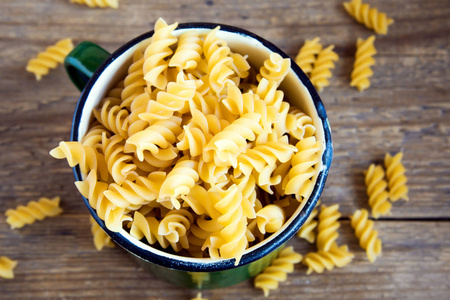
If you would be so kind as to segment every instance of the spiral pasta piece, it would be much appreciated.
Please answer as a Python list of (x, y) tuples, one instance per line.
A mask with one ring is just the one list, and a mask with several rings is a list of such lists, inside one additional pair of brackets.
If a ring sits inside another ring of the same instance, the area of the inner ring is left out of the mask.
[(331, 69), (335, 68), (334, 62), (339, 60), (338, 56), (333, 50), (335, 45), (331, 45), (318, 53), (317, 59), (311, 72), (310, 77), (311, 82), (316, 88), (320, 93), (324, 87), (329, 86), (329, 81), (328, 79), (332, 77)]
[(75, 167), (73, 166), (79, 165), (81, 172), (85, 174), (89, 173), (92, 170), (94, 170), (100, 174), (100, 176), (103, 180), (107, 180), (109, 176), (104, 156), (98, 152), (93, 149), (95, 148), (88, 146), (84, 146), (79, 142), (60, 142), (59, 146), (51, 150), (50, 153), (51, 156), (58, 159), (62, 159), (66, 158), (70, 167)]
[(224, 88), (226, 83), (230, 81), (230, 77), (235, 73), (231, 67), (233, 60), (229, 55), (231, 51), (226, 42), (216, 37), (216, 33), (220, 30), (220, 25), (213, 30), (208, 33), (204, 39), (203, 48), (203, 52), (207, 62), (208, 68), (209, 84), (211, 88), (216, 94), (220, 95)]
[(314, 63), (316, 62), (316, 57), (322, 49), (322, 44), (320, 43), (320, 39), (321, 38), (317, 37), (311, 40), (305, 40), (304, 45), (300, 49), (296, 57), (295, 56), (295, 61), (299, 67), (303, 70), (304, 73), (308, 75), (312, 71)]
[(342, 216), (339, 212), (339, 206), (340, 205), (336, 204), (331, 206), (322, 205), (321, 208), (318, 219), (317, 236), (316, 244), (319, 251), (329, 251), (333, 247), (337, 247), (336, 241), (339, 235), (337, 231), (340, 226), (338, 219)]
[[(295, 138), (299, 140), (305, 138), (310, 137), (314, 135), (316, 131), (316, 127), (314, 126), (312, 118), (307, 115), (299, 109), (294, 107), (291, 107), (288, 114), (286, 116), (286, 132)], [(279, 132), (279, 134), (285, 134), (280, 132)]]
[(13, 279), (14, 277), (14, 270), (18, 263), (17, 261), (13, 260), (5, 256), (0, 256), (0, 277), (7, 279)]
[(405, 175), (405, 169), (401, 161), (403, 156), (403, 152), (398, 152), (393, 158), (388, 152), (385, 156), (385, 160), (386, 176), (388, 181), (389, 191), (389, 199), (392, 201), (398, 201), (399, 199), (403, 199), (409, 202), (408, 192), (408, 188), (406, 184), (407, 183), (407, 179)]
[[(267, 106), (273, 106), (279, 114), (281, 112), (281, 108), (284, 103), (288, 104), (287, 102), (283, 102), (284, 98), (284, 92), (280, 90), (277, 90), (278, 84), (274, 81), (270, 81), (263, 77), (257, 85), (255, 93), (265, 102)], [(283, 120), (283, 116), (279, 115), (279, 121)], [(276, 128), (276, 125), (280, 122), (274, 124)]]
[(224, 130), (215, 135), (209, 142), (204, 149), (203, 156), (206, 162), (211, 161), (214, 157), (214, 161), (217, 166), (229, 166), (230, 164), (234, 167), (237, 167), (237, 156), (246, 150), (247, 146), (247, 140), (252, 141), (256, 140), (256, 134), (262, 133), (262, 128), (259, 124), (260, 116), (256, 113), (248, 113), (243, 116), (224, 128)]
[(329, 251), (325, 251), (311, 252), (305, 255), (302, 263), (308, 267), (306, 274), (308, 275), (314, 272), (318, 273), (322, 273), (325, 269), (330, 271), (336, 267), (340, 268), (348, 264), (353, 260), (354, 256), (351, 252), (348, 251), (348, 245), (343, 245), (339, 247), (332, 247)]
[(385, 173), (382, 167), (378, 165), (371, 164), (368, 169), (365, 173), (365, 182), (367, 190), (367, 194), (369, 197), (369, 204), (372, 209), (371, 213), (374, 218), (377, 219), (382, 215), (386, 215), (390, 214), (390, 210), (392, 205), (388, 200), (388, 193), (386, 189), (388, 185), (385, 179), (384, 180)]
[(144, 205), (156, 200), (159, 196), (159, 192), (166, 177), (166, 173), (161, 171), (156, 171), (151, 173), (147, 177), (141, 176), (137, 177), (135, 181), (130, 180), (126, 180), (121, 184), (111, 183), (106, 191), (103, 192), (106, 198), (117, 207), (126, 208), (131, 205), (136, 206)]
[(123, 222), (132, 220), (130, 216), (125, 213), (125, 209), (114, 205), (104, 196), (104, 192), (108, 189), (108, 184), (105, 182), (97, 181), (97, 175), (95, 171), (91, 171), (85, 179), (86, 180), (75, 182), (76, 187), (83, 197), (89, 200), (90, 206), (95, 209), (98, 216), (104, 221), (107, 228), (114, 232), (119, 232), (122, 228)]
[(158, 229), (158, 234), (165, 237), (169, 242), (174, 243), (178, 243), (185, 249), (189, 249), (189, 242), (187, 238), (187, 234), (194, 220), (194, 218), (191, 213), (184, 209), (180, 209), (176, 210), (171, 210), (160, 222)]
[(288, 273), (292, 273), (294, 270), (294, 265), (301, 262), (303, 258), (300, 254), (295, 252), (292, 246), (285, 248), (281, 250), (276, 259), (260, 274), (255, 277), (254, 285), (255, 287), (263, 290), (265, 297), (268, 297), (270, 290), (274, 290), (278, 288), (280, 282), (286, 281)]
[(184, 160), (179, 160), (175, 165), (172, 170), (168, 173), (166, 179), (161, 186), (159, 198), (169, 198), (173, 206), (177, 209), (179, 209), (181, 205), (178, 199), (180, 196), (189, 194), (190, 190), (194, 187), (196, 183), (199, 179), (199, 176), (196, 170), (198, 169), (198, 162), (191, 160), (186, 159)]
[(107, 129), (107, 128), (100, 124), (98, 124), (91, 127), (83, 138), (81, 142), (83, 146), (91, 147), (96, 151), (103, 154), (102, 140), (102, 136), (104, 133), (107, 138), (111, 137), (110, 136), (110, 132)]
[(134, 100), (137, 97), (145, 92), (145, 88), (147, 84), (143, 77), (143, 65), (145, 60), (142, 51), (138, 48), (133, 55), (133, 62), (128, 69), (128, 73), (124, 80), (124, 87), (120, 95), (121, 99), (120, 108), (130, 108), (131, 104)]
[(119, 107), (120, 99), (115, 105), (110, 99), (106, 99), (99, 110), (95, 109), (93, 111), (94, 116), (104, 127), (123, 138), (128, 138), (128, 116), (129, 114), (127, 110)]
[(318, 210), (319, 201), (317, 205), (313, 210), (308, 218), (300, 229), (297, 234), (297, 237), (302, 238), (309, 242), (310, 243), (314, 243), (316, 239), (316, 234), (314, 230), (317, 228), (318, 222), (318, 221), (314, 219), (317, 217), (319, 213), (319, 208)]
[(353, 0), (350, 2), (344, 2), (343, 4), (346, 11), (358, 22), (365, 25), (367, 28), (372, 29), (379, 34), (387, 34), (388, 26), (394, 23), (394, 21), (392, 18), (388, 18), (385, 13), (379, 11), (375, 8), (370, 8), (370, 5), (362, 2), (361, 0)]
[(168, 67), (168, 63), (165, 59), (174, 52), (169, 47), (177, 42), (177, 38), (173, 36), (172, 31), (179, 25), (176, 23), (169, 25), (161, 18), (156, 21), (153, 36), (150, 45), (145, 49), (144, 56), (143, 73), (149, 89), (153, 86), (160, 90), (164, 90), (167, 84), (167, 80), (163, 73)]
[(26, 67), (27, 71), (35, 74), (37, 82), (41, 80), (42, 76), (47, 75), (50, 69), (55, 69), (59, 63), (63, 62), (65, 58), (74, 47), (71, 39), (69, 38), (58, 41), (55, 45), (47, 47), (45, 51), (41, 52), (34, 58), (30, 59)]
[(36, 201), (31, 201), (25, 206), (21, 205), (14, 209), (9, 209), (5, 212), (6, 218), (7, 216), (6, 222), (10, 225), (11, 229), (21, 228), (25, 226), (33, 223), (37, 220), (41, 221), (48, 217), (53, 217), (58, 215), (62, 213), (62, 209), (59, 207), (60, 201), (60, 197), (55, 197), (51, 199), (43, 197)]
[(355, 233), (360, 242), (361, 248), (365, 249), (368, 258), (370, 262), (374, 262), (378, 256), (381, 256), (382, 248), (382, 243), (378, 236), (378, 232), (372, 228), (375, 226), (373, 221), (368, 219), (369, 214), (367, 210), (363, 209), (354, 212), (354, 213), (351, 217), (351, 226), (355, 229)]
[(169, 67), (176, 67), (183, 70), (190, 69), (195, 69), (200, 61), (203, 50), (203, 42), (196, 31), (188, 31), (180, 36), (178, 43), (177, 49), (172, 57), (169, 62)]
[(94, 245), (97, 250), (97, 251), (101, 251), (104, 247), (108, 247), (110, 248), (114, 247), (114, 244), (111, 239), (103, 230), (92, 217), (90, 217), (91, 231), (91, 232), (93, 236), (93, 241)]
[(161, 120), (156, 122), (152, 125), (144, 130), (136, 133), (131, 136), (126, 140), (125, 149), (127, 153), (135, 152), (135, 153), (139, 160), (144, 161), (144, 151), (147, 150), (154, 154), (158, 154), (160, 150), (170, 148), (170, 145), (176, 141), (176, 137), (180, 134), (182, 130), (180, 126), (181, 122), (181, 118), (179, 117), (173, 116), (166, 120)]
[(197, 215), (201, 215), (206, 214), (210, 217), (215, 219), (220, 216), (219, 212), (215, 209), (208, 192), (205, 188), (199, 185), (194, 185), (190, 190), (189, 194), (181, 196), (184, 201), (183, 206), (187, 206), (191, 208)]
[(298, 201), (302, 200), (299, 197), (307, 198), (312, 191), (314, 185), (312, 178), (319, 172), (313, 167), (319, 163), (321, 158), (322, 144), (313, 136), (299, 141), (296, 145), (298, 151), (294, 156), (291, 161), (292, 168), (289, 170), (288, 174), (283, 181), (284, 189), (285, 194), (295, 194)]
[(265, 234), (266, 232), (271, 233), (278, 231), (281, 228), (285, 221), (285, 214), (282, 208), (274, 204), (270, 204), (265, 206), (260, 210), (256, 214), (257, 225), (261, 233)]
[(119, 7), (119, 0), (70, 0), (71, 3), (77, 3), (75, 4), (85, 5), (91, 8), (99, 7), (100, 8), (106, 8), (108, 7), (116, 9)]
[(377, 52), (374, 46), (375, 36), (372, 35), (365, 40), (358, 38), (357, 43), (357, 50), (355, 56), (355, 60), (352, 71), (351, 76), (351, 81), (350, 86), (355, 87), (360, 91), (362, 91), (370, 87), (370, 82), (369, 78), (374, 74), (370, 67), (375, 65), (375, 61), (373, 57)]
[(290, 70), (290, 59), (288, 58), (283, 59), (278, 53), (270, 53), (269, 59), (265, 60), (264, 64), (260, 69), (260, 74), (257, 75), (257, 81), (261, 81), (262, 78), (266, 78), (267, 80), (276, 82), (277, 85), (280, 85), (284, 78)]

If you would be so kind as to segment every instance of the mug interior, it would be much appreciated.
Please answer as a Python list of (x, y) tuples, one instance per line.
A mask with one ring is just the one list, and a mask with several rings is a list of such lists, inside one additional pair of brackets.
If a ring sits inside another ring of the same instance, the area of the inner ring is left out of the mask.
[[(307, 77), (293, 61), (291, 61), (291, 68), (280, 86), (285, 95), (285, 101), (299, 108), (313, 119), (317, 140), (323, 144), (322, 160), (319, 164), (319, 173), (312, 179), (316, 182), (314, 188), (309, 198), (301, 203), (295, 212), (285, 223), (280, 230), (259, 243), (247, 249), (242, 256), (239, 266), (252, 262), (276, 249), (290, 239), (306, 220), (312, 210), (315, 206), (323, 188), (331, 161), (332, 149), (328, 120), (323, 106), (318, 95)], [(85, 88), (80, 98), (74, 117), (72, 132), (72, 140), (81, 140), (86, 133), (93, 118), (92, 112), (115, 84), (125, 77), (133, 55), (140, 43), (144, 43), (152, 36), (153, 30), (131, 41), (120, 48), (98, 69)], [(235, 267), (233, 259), (194, 258), (164, 252), (136, 239), (123, 229), (118, 233), (107, 230), (103, 222), (98, 217), (85, 199), (89, 209), (97, 221), (113, 239), (117, 243), (128, 251), (144, 260), (184, 271), (218, 271)], [(276, 52), (285, 58), (289, 57), (275, 46), (254, 34), (241, 29), (225, 25), (220, 25), (222, 29), (217, 32), (217, 37), (226, 41), (233, 52), (248, 56), (248, 61), (252, 67), (260, 68), (272, 52)], [(204, 23), (190, 24), (180, 24), (174, 32), (174, 36), (178, 36), (189, 30), (195, 30), (204, 35), (219, 24)], [(76, 180), (82, 180), (84, 176), (77, 166), (74, 170)]]

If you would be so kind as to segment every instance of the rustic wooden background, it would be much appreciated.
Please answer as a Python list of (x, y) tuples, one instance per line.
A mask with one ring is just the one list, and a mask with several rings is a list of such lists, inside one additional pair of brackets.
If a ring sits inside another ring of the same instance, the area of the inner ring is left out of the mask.
[[(232, 0), (183, 1), (169, 0), (121, 0), (119, 9), (96, 9), (70, 4), (68, 0), (1, 0), (0, 6), (0, 198), (2, 211), (44, 196), (61, 195), (64, 215), (11, 232), (4, 217), (0, 217), (0, 254), (19, 260), (15, 280), (0, 279), (0, 299), (7, 299), (189, 299), (196, 292), (169, 285), (141, 269), (118, 247), (97, 252), (93, 246), (87, 210), (73, 184), (73, 174), (65, 162), (52, 159), (47, 152), (59, 142), (69, 138), (72, 116), (79, 94), (60, 67), (38, 82), (24, 70), (28, 59), (60, 38), (71, 37), (77, 42), (91, 40), (112, 51), (128, 40), (151, 29), (157, 18), (162, 16), (169, 22), (205, 21), (226, 23), (252, 31), (269, 40), (294, 57), (304, 40), (319, 36), (325, 45), (334, 44), (340, 57), (329, 87), (321, 94), (331, 123), (335, 151), (333, 164), (322, 199), (325, 204), (340, 203), (343, 216), (340, 242), (349, 244), (356, 257), (350, 266), (321, 274), (306, 275), (304, 266), (298, 265), (280, 290), (271, 292), (270, 299), (448, 299), (450, 295), (450, 104), (449, 100), (450, 36), (450, 2), (446, 0), (373, 0), (369, 2), (395, 19), (387, 36), (378, 36), (376, 42), (378, 52), (371, 87), (362, 94), (348, 86), (354, 55), (356, 38), (368, 36), (373, 33), (347, 16), (340, 0), (317, 1), (313, 0), (260, 0), (254, 1)], [(377, 220), (376, 227), (383, 242), (383, 256), (372, 265), (368, 262), (350, 228), (347, 216), (359, 208), (368, 208), (362, 173), (371, 162), (381, 162), (386, 152), (395, 153), (400, 150), (404, 151), (404, 161), (409, 179), (410, 201), (395, 203), (391, 216)], [(226, 289), (206, 291), (202, 294), (210, 299), (260, 299), (263, 292), (252, 289), (252, 282), (248, 281)], [(303, 254), (315, 247), (294, 238), (290, 243)]]

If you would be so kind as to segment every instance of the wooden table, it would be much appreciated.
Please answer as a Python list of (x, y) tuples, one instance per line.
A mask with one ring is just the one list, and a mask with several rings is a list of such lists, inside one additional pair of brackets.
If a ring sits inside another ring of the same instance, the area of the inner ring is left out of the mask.
[[(368, 37), (372, 32), (348, 17), (340, 1), (238, 1), (173, 1), (122, 0), (119, 9), (96, 9), (70, 4), (68, 0), (1, 0), (0, 5), (0, 174), (1, 182), (0, 195), (2, 211), (44, 196), (61, 196), (64, 214), (14, 231), (10, 230), (4, 217), (0, 217), (0, 253), (19, 261), (14, 280), (0, 279), (0, 299), (189, 299), (196, 292), (169, 285), (141, 269), (118, 247), (97, 252), (93, 246), (87, 210), (73, 184), (73, 174), (65, 162), (52, 159), (47, 153), (61, 141), (69, 139), (72, 116), (79, 94), (60, 67), (38, 82), (25, 69), (28, 59), (60, 38), (71, 37), (77, 42), (91, 40), (112, 51), (128, 40), (151, 29), (157, 18), (162, 16), (169, 22), (205, 21), (226, 23), (247, 29), (273, 42), (293, 57), (305, 40), (318, 36), (325, 45), (334, 44), (340, 58), (329, 86), (320, 94), (327, 110), (333, 132), (334, 160), (322, 198), (325, 204), (339, 203), (342, 216), (339, 243), (348, 243), (356, 258), (349, 266), (320, 274), (306, 275), (304, 266), (298, 265), (280, 290), (271, 292), (271, 299), (369, 299), (380, 298), (403, 299), (445, 299), (450, 297), (450, 104), (449, 100), (450, 36), (450, 4), (448, 0), (402, 1), (370, 0), (372, 4), (396, 19), (387, 36), (377, 36), (376, 47), (378, 51), (371, 88), (362, 93), (349, 86), (349, 78), (354, 58), (356, 37)], [(410, 201), (394, 203), (391, 216), (377, 220), (375, 225), (383, 242), (383, 256), (371, 265), (359, 247), (347, 218), (357, 208), (368, 208), (362, 172), (373, 162), (381, 162), (386, 152), (394, 153), (404, 150), (404, 163), (407, 169)], [(263, 292), (252, 289), (252, 282), (248, 281), (226, 289), (206, 291), (202, 294), (210, 299), (260, 299)], [(289, 243), (303, 254), (315, 249), (312, 245), (296, 238)]]

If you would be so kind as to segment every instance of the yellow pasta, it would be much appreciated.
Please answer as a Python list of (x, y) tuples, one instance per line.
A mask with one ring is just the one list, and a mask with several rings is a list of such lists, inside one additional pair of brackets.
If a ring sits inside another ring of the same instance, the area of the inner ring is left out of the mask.
[(317, 37), (311, 40), (306, 40), (304, 44), (300, 49), (296, 57), (295, 56), (295, 61), (302, 70), (308, 75), (313, 70), (313, 66), (316, 62), (317, 56), (322, 49), (322, 46), (320, 42), (320, 38)]
[(355, 87), (360, 91), (362, 91), (370, 87), (370, 82), (369, 78), (373, 75), (373, 71), (371, 70), (371, 66), (375, 65), (375, 61), (373, 57), (377, 52), (374, 46), (375, 36), (372, 35), (365, 40), (358, 38), (357, 43), (357, 50), (355, 56), (355, 60), (352, 71), (351, 76), (351, 81), (350, 86)]
[(365, 173), (365, 182), (367, 190), (367, 194), (369, 197), (369, 204), (372, 209), (372, 216), (376, 219), (383, 215), (389, 215), (391, 208), (391, 204), (388, 200), (388, 193), (386, 189), (388, 185), (385, 179), (384, 180), (385, 173), (382, 167), (378, 165), (371, 164), (367, 171)]
[(128, 69), (128, 73), (123, 82), (124, 87), (120, 95), (121, 100), (120, 107), (124, 108), (130, 108), (132, 103), (137, 97), (145, 92), (146, 82), (143, 77), (143, 65), (145, 60), (141, 49), (137, 49), (133, 56), (133, 62)]
[(319, 219), (318, 223), (317, 232), (318, 230), (316, 244), (318, 250), (328, 251), (332, 248), (337, 246), (336, 241), (339, 235), (337, 231), (341, 224), (338, 221), (341, 215), (339, 212), (339, 204), (335, 204), (331, 206), (322, 205), (321, 208), (318, 219)]
[(0, 277), (7, 279), (13, 279), (14, 277), (14, 268), (17, 266), (18, 262), (11, 259), (5, 256), (0, 256)]
[(259, 82), (263, 78), (264, 78), (270, 81), (274, 81), (278, 86), (287, 74), (290, 68), (290, 59), (288, 58), (283, 59), (279, 54), (275, 53), (271, 53), (269, 59), (266, 60), (260, 70), (260, 74), (256, 75)]
[(297, 233), (297, 237), (302, 238), (309, 242), (310, 243), (314, 243), (316, 239), (316, 234), (314, 230), (317, 228), (318, 222), (318, 221), (313, 219), (318, 216), (319, 212), (318, 205), (319, 207), (320, 203), (319, 201), (317, 205), (313, 210), (308, 218)]
[(119, 0), (70, 0), (71, 3), (74, 3), (89, 6), (87, 7), (93, 8), (97, 7), (101, 8), (105, 8), (109, 7), (117, 9), (119, 5)]
[(378, 232), (372, 228), (375, 226), (373, 221), (368, 219), (369, 214), (367, 210), (363, 209), (355, 211), (351, 218), (351, 226), (355, 229), (355, 233), (360, 242), (361, 248), (365, 249), (368, 258), (370, 262), (374, 262), (378, 256), (381, 256), (382, 248), (382, 243), (378, 236)]
[(194, 31), (188, 31), (180, 36), (178, 42), (178, 46), (174, 54), (169, 62), (169, 67), (176, 67), (182, 69), (195, 69), (200, 61), (203, 50), (203, 42), (198, 33)]
[(64, 39), (59, 41), (54, 45), (50, 46), (44, 51), (39, 53), (36, 58), (30, 59), (26, 67), (27, 71), (35, 74), (37, 80), (40, 81), (42, 77), (49, 73), (49, 69), (53, 69), (57, 67), (58, 63), (62, 63), (65, 58), (74, 47), (71, 39)]
[(111, 239), (103, 230), (91, 216), (90, 220), (91, 226), (91, 231), (93, 235), (93, 239), (94, 245), (97, 250), (97, 251), (101, 251), (104, 247), (108, 247), (110, 248), (114, 247), (114, 244)]
[(311, 82), (316, 88), (320, 93), (324, 87), (329, 86), (329, 82), (328, 79), (332, 77), (331, 69), (335, 68), (334, 62), (339, 60), (338, 56), (333, 50), (335, 45), (332, 45), (319, 52), (317, 59), (311, 72), (310, 77)]
[(398, 152), (393, 158), (388, 152), (385, 156), (385, 160), (386, 176), (388, 181), (389, 193), (389, 199), (392, 201), (398, 201), (399, 199), (403, 199), (409, 202), (408, 192), (408, 188), (406, 184), (407, 183), (407, 179), (405, 175), (405, 169), (401, 161), (403, 156), (403, 152)]
[(343, 245), (339, 247), (332, 247), (329, 251), (325, 251), (311, 252), (306, 254), (303, 260), (303, 264), (308, 267), (306, 274), (308, 275), (314, 272), (318, 273), (322, 273), (325, 269), (330, 271), (336, 267), (340, 268), (350, 263), (353, 259), (354, 255), (348, 251), (348, 245)]
[(11, 229), (21, 228), (26, 225), (29, 225), (33, 223), (37, 220), (41, 221), (47, 217), (53, 217), (58, 215), (62, 213), (62, 209), (59, 207), (60, 201), (60, 197), (55, 197), (51, 199), (43, 197), (36, 201), (31, 201), (25, 206), (20, 205), (15, 209), (8, 209), (5, 214), (7, 218), (6, 221), (11, 227)]
[(279, 282), (283, 282), (286, 281), (288, 273), (292, 273), (294, 270), (294, 265), (301, 262), (303, 258), (300, 254), (295, 252), (292, 246), (290, 246), (280, 251), (280, 252), (276, 259), (272, 261), (271, 265), (268, 267), (260, 274), (255, 277), (254, 285), (255, 287), (263, 290), (265, 297), (268, 297), (270, 290), (274, 290), (278, 288)]
[(191, 300), (209, 300), (206, 298), (202, 298), (202, 293), (199, 292), (195, 298), (191, 298)]
[(278, 231), (281, 228), (285, 221), (285, 214), (282, 208), (277, 205), (269, 204), (264, 207), (256, 213), (256, 218), (258, 227), (261, 233), (265, 234), (266, 232), (271, 233)]
[(364, 24), (367, 28), (372, 29), (379, 34), (387, 34), (388, 26), (394, 23), (394, 21), (392, 18), (388, 18), (385, 13), (379, 11), (375, 8), (370, 8), (370, 5), (362, 2), (361, 0), (353, 0), (350, 2), (344, 2), (343, 4), (346, 11), (360, 23)]

